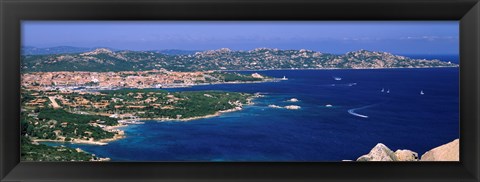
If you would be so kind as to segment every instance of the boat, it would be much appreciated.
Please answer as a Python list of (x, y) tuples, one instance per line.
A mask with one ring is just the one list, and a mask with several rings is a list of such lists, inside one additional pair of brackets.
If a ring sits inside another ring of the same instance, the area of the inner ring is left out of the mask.
[(334, 77), (333, 76), (334, 80), (339, 81), (343, 79), (339, 77), (338, 77)]
[(330, 104), (326, 104), (325, 107), (332, 107), (332, 105)]
[(389, 88), (386, 92), (386, 93), (390, 93), (390, 92)]
[(420, 95), (424, 95), (423, 89), (422, 91), (421, 89)]
[(285, 77), (287, 76), (282, 76), (284, 77), (280, 79), (283, 80), (287, 80), (289, 79)]
[(382, 92), (384, 92), (385, 91), (383, 87), (381, 91)]

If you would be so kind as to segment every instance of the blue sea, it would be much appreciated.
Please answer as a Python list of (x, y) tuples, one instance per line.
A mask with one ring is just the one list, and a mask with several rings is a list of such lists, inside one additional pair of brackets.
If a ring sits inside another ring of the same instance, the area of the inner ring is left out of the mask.
[[(459, 138), (459, 68), (426, 68), (422, 69), (325, 70), (296, 70), (254, 71), (264, 75), (280, 78), (284, 76), (289, 79), (279, 82), (209, 85), (186, 88), (166, 89), (173, 91), (218, 90), (253, 93), (261, 93), (265, 97), (257, 98), (254, 105), (244, 107), (241, 111), (227, 113), (217, 117), (195, 120), (187, 122), (167, 122), (149, 121), (141, 125), (131, 125), (125, 128), (127, 138), (112, 142), (105, 146), (44, 142), (48, 145), (64, 145), (81, 149), (95, 154), (100, 157), (108, 157), (115, 161), (302, 161), (330, 161), (353, 160), (366, 153), (378, 143), (383, 143), (393, 150), (402, 149), (414, 150), (420, 155), (433, 148)], [(459, 55), (405, 55), (417, 59), (437, 59), (459, 63)], [(267, 107), (270, 105), (284, 106), (297, 104), (302, 109), (294, 110)], [(300, 102), (287, 102), (294, 97)], [(335, 76), (342, 80), (334, 80)], [(255, 73), (246, 71), (245, 74)]]
[(406, 54), (404, 56), (416, 59), (425, 59), (429, 60), (436, 59), (447, 62), (451, 62), (454, 63), (459, 64), (459, 59), (460, 59), (458, 54), (451, 54), (435, 55), (437, 54), (432, 55), (416, 54)]
[[(221, 116), (184, 122), (164, 122), (150, 121), (140, 125), (132, 125), (125, 128), (127, 137), (104, 146), (77, 144), (62, 144), (68, 146), (77, 147), (101, 157), (108, 157), (115, 161), (330, 161), (353, 160), (368, 152), (378, 143), (383, 143), (393, 150), (402, 149), (413, 150), (421, 155), (428, 150), (451, 141), (459, 137), (459, 68), (426, 68), (424, 69), (383, 69), (361, 70), (295, 70), (255, 71), (261, 74), (280, 78), (284, 76), (289, 80), (263, 83), (207, 85), (185, 88), (167, 89), (171, 91), (219, 90), (254, 93), (260, 93), (265, 96), (254, 100), (255, 104), (236, 112), (226, 113)], [(267, 107), (272, 104), (280, 106), (297, 105), (302, 109), (294, 110)], [(299, 102), (286, 102), (292, 98), (297, 98)], [(354, 116), (349, 110), (358, 115), (367, 117)], [(58, 143), (45, 143), (49, 145), (58, 145)], [(334, 80), (337, 76), (342, 80)]]

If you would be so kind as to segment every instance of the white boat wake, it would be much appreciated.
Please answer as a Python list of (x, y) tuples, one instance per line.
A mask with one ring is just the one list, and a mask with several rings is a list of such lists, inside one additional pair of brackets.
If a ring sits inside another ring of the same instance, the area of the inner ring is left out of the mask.
[(378, 104), (374, 104), (361, 107), (348, 110), (348, 113), (355, 116), (363, 118), (368, 118), (369, 116), (357, 113), (355, 111), (368, 108), (375, 106), (381, 103), (376, 103)]

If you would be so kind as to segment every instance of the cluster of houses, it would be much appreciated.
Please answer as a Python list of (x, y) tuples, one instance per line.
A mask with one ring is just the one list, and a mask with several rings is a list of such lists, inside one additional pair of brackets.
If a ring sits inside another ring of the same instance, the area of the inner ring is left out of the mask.
[(22, 86), (30, 89), (45, 90), (51, 89), (57, 87), (73, 87), (90, 86), (102, 88), (113, 88), (117, 87), (134, 88), (149, 88), (162, 87), (163, 85), (178, 84), (194, 84), (198, 82), (204, 82), (206, 73), (207, 74), (211, 72), (172, 72), (164, 70), (153, 70), (149, 71), (135, 71), (113, 72), (35, 72), (22, 74), (22, 78), (21, 82)]

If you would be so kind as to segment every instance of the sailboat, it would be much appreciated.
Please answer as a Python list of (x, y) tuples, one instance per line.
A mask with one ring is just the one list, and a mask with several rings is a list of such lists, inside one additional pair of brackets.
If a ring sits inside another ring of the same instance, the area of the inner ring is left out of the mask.
[(287, 76), (282, 76), (284, 77), (280, 80), (287, 80), (289, 79), (285, 77)]
[(424, 95), (424, 93), (422, 89), (420, 93), (422, 95)]
[(383, 87), (381, 91), (382, 92), (384, 92), (385, 91)]
[(386, 93), (390, 93), (390, 92), (389, 88), (386, 92)]

